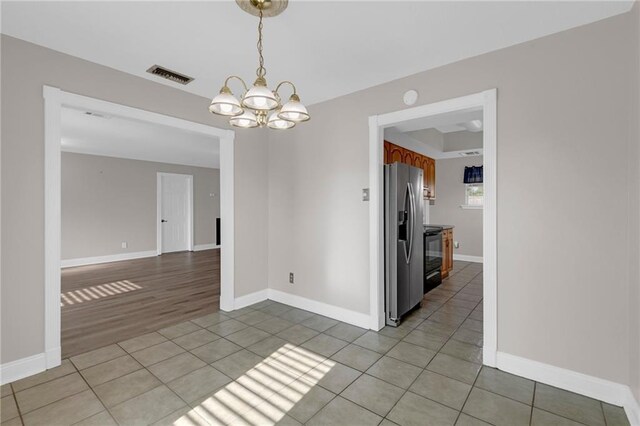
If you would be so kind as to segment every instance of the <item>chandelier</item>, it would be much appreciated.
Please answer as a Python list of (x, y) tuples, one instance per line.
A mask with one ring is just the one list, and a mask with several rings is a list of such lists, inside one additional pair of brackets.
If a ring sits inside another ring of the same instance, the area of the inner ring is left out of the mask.
[[(262, 39), (263, 17), (269, 17), (276, 16), (286, 9), (289, 0), (236, 0), (237, 4), (246, 12), (259, 17), (257, 46), (259, 61), (259, 65), (256, 72), (257, 77), (250, 90), (242, 78), (234, 75), (227, 77), (218, 95), (214, 97), (208, 110), (212, 113), (228, 117), (231, 125), (242, 128), (267, 127), (274, 129), (288, 129), (293, 127), (298, 123), (309, 120), (310, 116), (305, 106), (301, 103), (294, 84), (289, 81), (281, 81), (273, 91), (269, 89), (265, 78), (266, 72), (262, 50), (263, 41)], [(229, 83), (234, 78), (242, 83), (244, 91), (240, 101), (235, 97), (229, 87)], [(293, 92), (287, 102), (282, 104), (279, 91), (283, 85), (290, 85)]]

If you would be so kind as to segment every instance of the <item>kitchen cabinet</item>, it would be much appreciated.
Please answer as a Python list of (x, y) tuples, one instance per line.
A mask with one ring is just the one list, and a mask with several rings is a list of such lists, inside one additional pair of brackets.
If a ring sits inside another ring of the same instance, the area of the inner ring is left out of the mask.
[(425, 192), (425, 198), (431, 199), (435, 199), (435, 160), (429, 157), (421, 156), (421, 162), (420, 167), (424, 170)]
[(431, 158), (425, 157), (429, 159), (425, 176), (426, 186), (428, 189), (428, 199), (435, 199), (436, 195), (435, 189), (436, 173), (436, 169), (435, 160)]
[(435, 161), (434, 159), (404, 148), (389, 142), (385, 140), (384, 145), (384, 164), (390, 164), (397, 162), (408, 164), (422, 169), (424, 182), (423, 189), (423, 195), (424, 199), (435, 199)]
[(443, 229), (442, 236), (442, 244), (443, 258), (441, 272), (442, 278), (446, 278), (449, 274), (453, 268), (453, 228)]
[[(403, 162), (404, 153), (404, 149), (398, 146), (391, 144), (389, 144), (387, 162), (386, 160), (385, 164), (391, 164), (395, 162)], [(385, 142), (385, 146), (389, 143)]]
[(414, 154), (412, 151), (404, 149), (403, 152), (403, 158), (402, 163), (408, 164), (409, 165), (413, 165), (414, 155)]

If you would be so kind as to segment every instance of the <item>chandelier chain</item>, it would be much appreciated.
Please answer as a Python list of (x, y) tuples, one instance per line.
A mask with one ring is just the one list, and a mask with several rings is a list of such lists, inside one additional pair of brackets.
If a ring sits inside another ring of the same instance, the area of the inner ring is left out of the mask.
[(259, 66), (257, 72), (258, 77), (264, 78), (266, 74), (266, 70), (264, 66), (264, 59), (262, 51), (263, 49), (262, 31), (263, 29), (263, 10), (260, 8), (259, 15), (258, 36), (258, 40), (257, 45), (259, 56)]

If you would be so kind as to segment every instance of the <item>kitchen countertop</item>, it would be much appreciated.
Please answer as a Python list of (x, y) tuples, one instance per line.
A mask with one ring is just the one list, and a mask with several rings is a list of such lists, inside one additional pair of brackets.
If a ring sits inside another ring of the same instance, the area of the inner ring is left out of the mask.
[(451, 225), (433, 224), (425, 224), (422, 226), (427, 227), (440, 227), (443, 229), (452, 229), (456, 226), (452, 225)]

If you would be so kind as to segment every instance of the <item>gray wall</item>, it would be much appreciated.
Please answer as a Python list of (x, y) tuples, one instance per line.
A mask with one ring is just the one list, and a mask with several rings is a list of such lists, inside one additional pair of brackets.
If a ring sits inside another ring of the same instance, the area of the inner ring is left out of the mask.
[[(420, 91), (420, 105), (498, 88), (497, 206), (498, 230), (498, 349), (503, 352), (622, 383), (629, 382), (630, 334), (628, 223), (639, 218), (629, 214), (630, 191), (637, 192), (637, 182), (630, 186), (627, 164), (629, 146), (638, 142), (631, 137), (630, 124), (638, 120), (633, 104), (636, 91), (637, 26), (630, 13), (438, 68), (312, 106), (312, 120), (290, 131), (269, 134), (269, 287), (363, 313), (369, 311), (369, 205), (361, 200), (361, 189), (369, 186), (368, 116), (404, 109), (402, 94), (410, 88)], [(596, 169), (598, 177), (585, 183), (585, 175)], [(296, 272), (296, 284), (288, 284), (288, 271)]]
[[(220, 178), (219, 169), (204, 168), (118, 158), (62, 152), (62, 260), (156, 250), (157, 198), (157, 172), (163, 172), (193, 175), (194, 207), (194, 245), (215, 244), (216, 218), (220, 216)], [(123, 241), (128, 242), (128, 248), (120, 248)]]
[(454, 249), (454, 254), (482, 257), (483, 253), (482, 219), (483, 209), (463, 209), (459, 207), (465, 202), (465, 184), (463, 183), (464, 167), (468, 166), (483, 165), (483, 156), (475, 157), (466, 157), (436, 160), (436, 199), (433, 205), (429, 205), (429, 213), (430, 223), (437, 224), (447, 224), (456, 226), (453, 231), (454, 241), (458, 241), (460, 245), (458, 249)]
[[(2, 93), (1, 104), (1, 189), (2, 195), (1, 218), (2, 238), (0, 247), (1, 259), (1, 341), (0, 364), (41, 353), (44, 348), (44, 118), (42, 86), (46, 84), (71, 92), (218, 127), (229, 128), (226, 120), (211, 115), (208, 111), (209, 99), (192, 94), (3, 35), (1, 39), (1, 87)], [(234, 169), (235, 177), (235, 295), (240, 296), (266, 287), (267, 211), (267, 174), (265, 132), (236, 132)], [(214, 87), (210, 96), (216, 95)]]
[[(629, 307), (631, 315), (631, 323), (629, 328), (631, 387), (637, 400), (640, 400), (640, 220), (640, 186), (636, 186), (629, 196), (629, 261), (630, 288), (629, 297)], [(630, 174), (629, 179), (632, 185), (640, 183), (640, 119), (640, 78), (636, 78), (635, 85), (630, 86), (630, 91), (636, 94), (632, 117), (636, 120), (630, 120), (632, 138), (637, 142), (630, 145), (627, 164)], [(635, 61), (632, 71), (636, 76), (640, 76), (640, 2), (636, 1), (632, 11), (635, 34), (632, 38), (633, 46), (633, 57)]]

